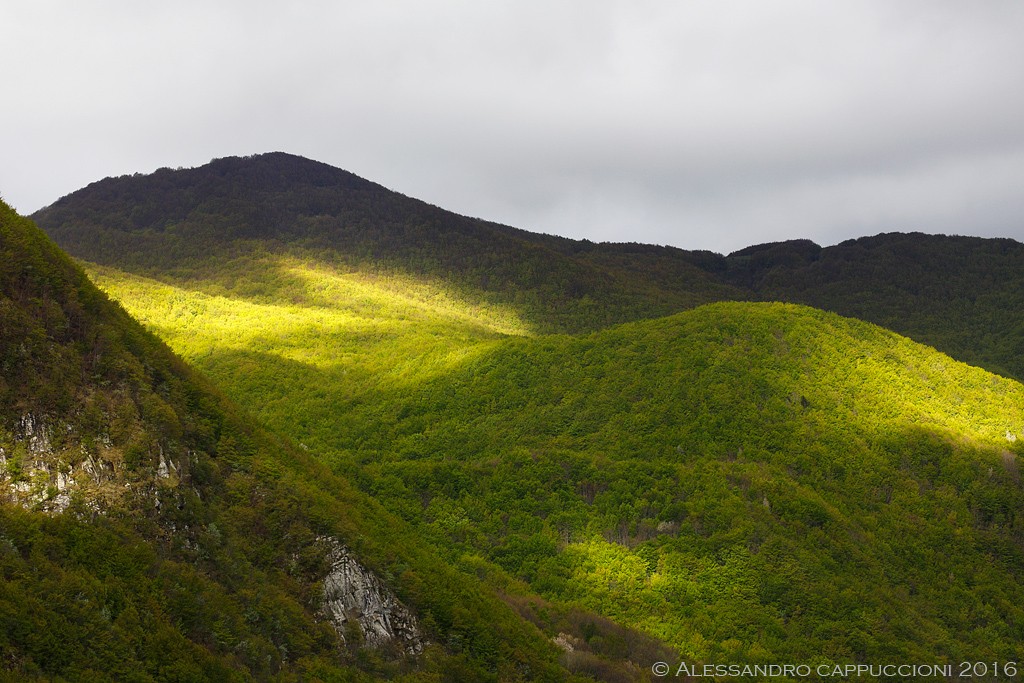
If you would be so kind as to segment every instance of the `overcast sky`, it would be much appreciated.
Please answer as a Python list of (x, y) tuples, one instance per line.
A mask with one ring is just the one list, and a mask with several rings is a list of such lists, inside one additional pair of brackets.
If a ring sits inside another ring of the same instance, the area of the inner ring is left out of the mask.
[(1024, 237), (1024, 1), (911, 0), (435, 1), (91, 0), (4, 0), (0, 6), (2, 95), (0, 107), (0, 195), (25, 214), (104, 176), (207, 163), (211, 158), (280, 150), (316, 159), (449, 209), (527, 229), (601, 241), (637, 241), (729, 252), (754, 243), (807, 236), (824, 245), (886, 230)]

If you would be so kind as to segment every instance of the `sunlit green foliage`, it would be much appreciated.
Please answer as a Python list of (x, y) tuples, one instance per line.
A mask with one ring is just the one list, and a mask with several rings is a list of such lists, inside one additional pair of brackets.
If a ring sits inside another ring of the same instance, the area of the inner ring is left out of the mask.
[(499, 350), (408, 397), (393, 394), (363, 411), (368, 426), (337, 460), (378, 497), (419, 500), (406, 513), (460, 547), (486, 547), (491, 558), (550, 596), (572, 599), (660, 635), (693, 657), (825, 656), (838, 660), (920, 656), (968, 657), (972, 651), (1016, 657), (1022, 642), (1021, 574), (1024, 570), (1022, 500), (1017, 461), (1024, 432), (1024, 388), (865, 324), (797, 307), (733, 304), (711, 306), (665, 320), (628, 325), (583, 339), (510, 340)]
[[(1024, 528), (1017, 459), (1024, 434), (1024, 388), (870, 325), (811, 309), (777, 304), (718, 304), (657, 321), (629, 324), (589, 336), (487, 337), (436, 373), (406, 370), (401, 381), (388, 372), (389, 347), (350, 336), (309, 335), (294, 327), (284, 343), (249, 352), (226, 343), (218, 354), (217, 323), (200, 315), (185, 327), (162, 315), (167, 299), (198, 307), (208, 295), (103, 270), (99, 279), (139, 316), (162, 331), (179, 352), (213, 374), (230, 393), (279, 429), (328, 453), (332, 465), (450, 550), (450, 558), (480, 553), (550, 598), (584, 606), (663, 638), (691, 657), (759, 661), (816, 656), (836, 661), (920, 658), (1019, 657), (1024, 615), (1020, 610)], [(335, 345), (363, 344), (344, 373), (279, 352), (306, 347), (309, 359), (325, 357)], [(425, 323), (391, 328), (426, 355), (445, 339), (425, 335)], [(292, 309), (266, 307), (260, 315), (281, 311), (282, 330)], [(196, 280), (191, 289), (209, 291), (212, 283)], [(252, 303), (235, 299), (241, 317)], [(460, 349), (468, 338), (455, 335), (450, 343)]]
[[(377, 396), (381, 390), (399, 390), (451, 372), (456, 367), (494, 347), (506, 334), (526, 335), (528, 328), (513, 316), (456, 300), (449, 294), (408, 279), (393, 278), (382, 280), (358, 273), (339, 274), (322, 266), (269, 257), (236, 260), (216, 279), (193, 279), (176, 286), (89, 265), (93, 278), (115, 298), (132, 302), (132, 313), (159, 334), (190, 361), (201, 363), (205, 372), (231, 391), (261, 395), (263, 403), (249, 408), (275, 426), (290, 432), (292, 419), (344, 431), (348, 421), (337, 421), (337, 404)], [(320, 438), (311, 438), (306, 445), (321, 444)], [(286, 412), (279, 409), (282, 403), (291, 407)]]

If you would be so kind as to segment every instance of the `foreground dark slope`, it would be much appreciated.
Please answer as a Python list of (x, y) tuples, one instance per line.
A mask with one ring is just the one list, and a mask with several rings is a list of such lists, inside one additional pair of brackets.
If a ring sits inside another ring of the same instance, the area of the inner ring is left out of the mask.
[[(564, 680), (570, 676), (556, 664), (558, 650), (536, 629), (468, 577), (449, 568), (403, 524), (286, 443), (250, 426), (160, 343), (94, 287), (78, 267), (28, 221), (0, 203), (0, 585), (0, 679), (107, 680), (373, 680), (398, 676), (403, 680)], [(411, 607), (418, 635), (363, 649), (371, 638), (353, 613), (341, 634), (330, 623), (324, 588), (345, 545), (361, 565), (380, 576), (381, 589)], [(619, 681), (627, 669), (594, 655), (589, 665)], [(411, 659), (404, 652), (422, 647), (424, 653)]]
[[(286, 653), (316, 667), (337, 668), (332, 634), (314, 621), (304, 605), (312, 596), (301, 578), (280, 571), (285, 559), (272, 545), (283, 540), (278, 529), (261, 538), (219, 490), (233, 487), (242, 498), (260, 494), (260, 478), (246, 472), (273, 443), (255, 436), (241, 422), (227, 414), (214, 394), (196, 384), (180, 362), (99, 292), (39, 230), (0, 205), (0, 360), (0, 449), (3, 453), (0, 519), (3, 541), (2, 645), (4, 669), (20, 677), (57, 676), (73, 681), (109, 677), (141, 680), (240, 679), (299, 671), (306, 665), (288, 666)], [(292, 502), (271, 488), (268, 503), (296, 521), (311, 545), (309, 523), (299, 511), (286, 511)], [(246, 457), (227, 444), (246, 444)], [(290, 544), (294, 552), (303, 542), (301, 534)], [(168, 477), (157, 476), (161, 465), (168, 467)]]
[(303, 259), (357, 268), (413, 274), (458, 288), (459, 294), (487, 303), (511, 304), (541, 332), (585, 332), (625, 321), (661, 316), (717, 300), (778, 300), (802, 303), (880, 324), (964, 360), (1021, 380), (1024, 372), (1024, 245), (1008, 240), (895, 234), (859, 239), (823, 249), (806, 240), (751, 247), (727, 256), (640, 244), (599, 244), (536, 234), (454, 214), (390, 191), (339, 169), (281, 152), (246, 158), (222, 158), (202, 167), (101, 180), (58, 201), (32, 217), (73, 256), (136, 273), (164, 278), (209, 277), (231, 258), (256, 252), (299, 255)]

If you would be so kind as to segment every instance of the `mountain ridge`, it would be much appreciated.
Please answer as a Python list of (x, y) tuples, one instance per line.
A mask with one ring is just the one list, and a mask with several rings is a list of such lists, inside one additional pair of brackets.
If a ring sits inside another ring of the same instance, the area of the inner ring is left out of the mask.
[(203, 274), (212, 264), (257, 248), (357, 269), (393, 272), (443, 283), (484, 304), (513, 306), (541, 332), (585, 332), (634, 319), (658, 317), (718, 300), (777, 300), (801, 303), (874, 322), (1005, 375), (1024, 378), (1024, 280), (1017, 267), (1024, 258), (1024, 246), (1012, 240), (885, 232), (824, 248), (804, 239), (755, 245), (725, 255), (635, 243), (595, 243), (536, 233), (455, 214), (387, 189), (342, 170), (285, 153), (270, 154), (220, 159), (193, 169), (105, 179), (64, 197), (32, 217), (65, 248), (79, 258), (152, 276)]

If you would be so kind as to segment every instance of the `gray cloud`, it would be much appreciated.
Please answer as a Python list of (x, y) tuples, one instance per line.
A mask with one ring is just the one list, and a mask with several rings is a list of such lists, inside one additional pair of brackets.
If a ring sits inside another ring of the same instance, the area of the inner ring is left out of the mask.
[(632, 240), (728, 251), (760, 241), (806, 236), (824, 243), (889, 229), (1009, 236), (1024, 240), (1024, 6), (1018, 2), (864, 1), (534, 2), (219, 2), (139, 3), (123, 1), (17, 0), (4, 6), (7, 40), (0, 44), (8, 105), (0, 109), (0, 194), (25, 213), (102, 176), (200, 164), (218, 156), (280, 150), (314, 157), (449, 209), (531, 229), (599, 240)]

